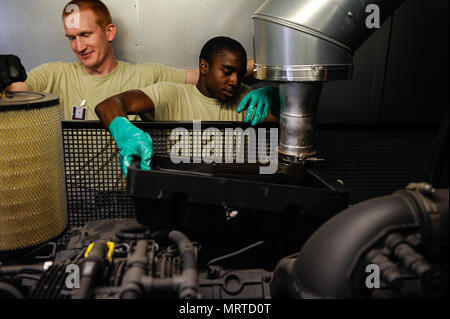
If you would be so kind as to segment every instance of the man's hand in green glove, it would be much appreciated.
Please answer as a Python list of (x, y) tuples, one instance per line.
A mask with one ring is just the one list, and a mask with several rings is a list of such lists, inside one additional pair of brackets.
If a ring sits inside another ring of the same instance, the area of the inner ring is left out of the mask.
[(140, 158), (140, 168), (144, 170), (151, 170), (150, 165), (151, 159), (153, 152), (152, 140), (149, 134), (136, 127), (126, 117), (118, 116), (110, 124), (109, 129), (119, 148), (120, 152), (119, 157), (119, 161), (122, 171), (126, 177), (128, 172), (128, 168), (135, 158)]
[(251, 91), (243, 98), (238, 107), (238, 113), (240, 113), (246, 109), (248, 109), (245, 121), (247, 123), (251, 122), (252, 126), (263, 123), (267, 116), (268, 116), (269, 112), (273, 115), (278, 118), (279, 116), (279, 96), (278, 89), (271, 87), (263, 87)]

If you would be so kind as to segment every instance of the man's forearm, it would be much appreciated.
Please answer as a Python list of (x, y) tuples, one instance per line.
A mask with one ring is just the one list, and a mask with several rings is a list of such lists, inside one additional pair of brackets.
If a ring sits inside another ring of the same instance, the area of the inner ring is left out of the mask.
[(121, 96), (115, 96), (107, 99), (96, 106), (95, 111), (100, 120), (104, 126), (108, 129), (111, 123), (117, 116), (122, 116), (126, 118), (127, 114), (125, 110), (124, 103), (120, 97)]
[(199, 78), (199, 69), (188, 69), (186, 72), (186, 82), (184, 83), (188, 84), (197, 85)]
[(116, 117), (121, 116), (126, 117), (129, 115), (144, 113), (155, 108), (152, 100), (144, 93), (140, 90), (130, 90), (109, 98), (102, 102), (96, 106), (95, 111), (100, 120), (106, 128), (109, 128), (110, 124)]

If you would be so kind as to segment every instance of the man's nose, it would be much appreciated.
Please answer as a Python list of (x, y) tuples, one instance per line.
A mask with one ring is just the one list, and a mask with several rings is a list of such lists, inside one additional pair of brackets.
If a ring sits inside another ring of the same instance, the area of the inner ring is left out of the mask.
[(236, 87), (238, 85), (238, 81), (239, 81), (237, 73), (233, 72), (230, 77), (229, 80), (229, 84), (234, 87)]
[(75, 41), (76, 41), (76, 50), (79, 52), (81, 52), (85, 50), (86, 48), (86, 44), (85, 42), (82, 38), (78, 37), (77, 37)]

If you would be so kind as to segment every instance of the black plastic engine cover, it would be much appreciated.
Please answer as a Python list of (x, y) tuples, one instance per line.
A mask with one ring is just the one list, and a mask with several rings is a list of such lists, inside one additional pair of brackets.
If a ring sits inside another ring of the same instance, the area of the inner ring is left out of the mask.
[(259, 175), (259, 164), (173, 164), (169, 157), (157, 156), (152, 159), (152, 171), (145, 171), (138, 168), (138, 162), (134, 162), (130, 167), (128, 173), (128, 191), (132, 195), (136, 208), (136, 218), (141, 224), (149, 226), (152, 231), (169, 228), (179, 229), (189, 235), (193, 240), (230, 235), (238, 241), (247, 240), (285, 240), (295, 246), (295, 251), (299, 250), (299, 244), (324, 222), (347, 207), (348, 191), (344, 186), (315, 170), (299, 165), (291, 165), (279, 173), (272, 175)]

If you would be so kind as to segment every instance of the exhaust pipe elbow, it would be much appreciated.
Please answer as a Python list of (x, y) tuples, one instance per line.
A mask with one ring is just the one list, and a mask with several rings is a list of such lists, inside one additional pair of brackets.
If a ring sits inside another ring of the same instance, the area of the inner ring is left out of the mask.
[[(365, 283), (367, 275), (365, 271), (366, 267), (369, 263), (367, 256), (373, 249), (382, 249), (386, 245), (385, 240), (390, 234), (397, 233), (407, 236), (415, 233), (421, 241), (421, 246), (429, 258), (438, 255), (444, 250), (448, 250), (448, 189), (437, 191), (429, 198), (416, 189), (396, 191), (393, 195), (380, 197), (365, 201), (345, 210), (322, 225), (307, 241), (296, 258), (289, 258), (280, 262), (275, 272), (271, 288), (271, 293), (274, 298), (287, 294), (294, 298), (359, 298), (368, 293)], [(282, 280), (286, 284), (290, 281), (289, 289), (282, 289), (278, 281)]]

